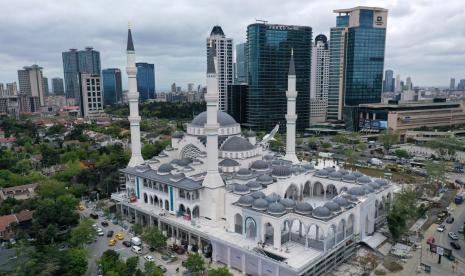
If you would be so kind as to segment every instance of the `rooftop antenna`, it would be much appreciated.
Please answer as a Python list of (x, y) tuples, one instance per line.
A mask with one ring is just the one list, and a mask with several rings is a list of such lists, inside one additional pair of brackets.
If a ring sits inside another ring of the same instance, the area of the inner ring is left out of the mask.
[(265, 24), (269, 23), (267, 22), (269, 21), (255, 18), (255, 21), (258, 22)]

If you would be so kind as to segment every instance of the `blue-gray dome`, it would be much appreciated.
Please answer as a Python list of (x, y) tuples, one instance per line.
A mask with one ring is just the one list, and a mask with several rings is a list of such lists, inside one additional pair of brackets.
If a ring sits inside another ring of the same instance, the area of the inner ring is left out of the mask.
[(249, 169), (243, 168), (242, 168), (238, 170), (236, 174), (239, 176), (251, 176), (252, 174), (252, 173)]
[(350, 188), (348, 192), (350, 195), (359, 196), (365, 195), (366, 193), (365, 189), (361, 187), (353, 187), (351, 188)]
[(261, 184), (256, 181), (251, 181), (249, 182), (245, 185), (249, 187), (251, 191), (256, 191), (262, 188)]
[(263, 192), (259, 191), (256, 191), (252, 193), (251, 196), (255, 199), (261, 198), (265, 198), (265, 194)]
[(335, 180), (340, 180), (342, 178), (342, 174), (341, 173), (337, 171), (334, 171), (329, 174), (329, 178)]
[(221, 145), (220, 150), (225, 151), (239, 152), (251, 150), (255, 148), (248, 140), (242, 137), (238, 136), (233, 136), (229, 138)]
[(267, 170), (269, 167), (267, 163), (263, 160), (257, 160), (253, 162), (251, 166), (251, 169), (256, 170)]
[(248, 186), (239, 184), (235, 184), (237, 185), (234, 185), (233, 192), (237, 194), (246, 194), (250, 192), (250, 190)]
[(275, 215), (281, 215), (286, 213), (286, 209), (281, 203), (277, 202), (272, 202), (274, 203), (270, 203), (268, 206), (267, 212), (270, 214)]
[[(229, 127), (237, 124), (233, 117), (226, 113), (221, 111), (217, 111), (218, 124), (222, 127)], [(191, 125), (195, 127), (204, 127), (207, 121), (207, 112), (205, 111), (199, 114), (192, 120)]]
[(278, 201), (287, 209), (294, 209), (296, 205), (295, 201), (289, 198), (285, 198)]
[(337, 171), (343, 175), (345, 175), (349, 173), (348, 171), (343, 169), (340, 169)]
[(365, 175), (363, 175), (363, 174), (357, 171), (352, 173), (354, 174), (356, 178), (358, 178)]
[(163, 164), (161, 164), (158, 169), (158, 173), (167, 173), (171, 172), (174, 168), (171, 164), (167, 163)]
[(350, 204), (348, 200), (346, 198), (342, 197), (336, 197), (333, 201), (338, 204), (338, 205), (342, 207), (346, 207)]
[(362, 176), (357, 178), (357, 183), (363, 184), (367, 184), (371, 182), (371, 178), (367, 176)]
[(176, 131), (172, 134), (172, 138), (176, 138), (179, 139), (183, 138), (184, 134), (184, 133), (180, 131)]
[(190, 158), (181, 158), (183, 159), (179, 160), (178, 164), (181, 166), (186, 166), (190, 164), (191, 162), (192, 164), (192, 159)]
[(369, 185), (375, 190), (377, 190), (381, 188), (381, 185), (376, 182), (373, 181), (368, 184)]
[(268, 185), (273, 183), (273, 178), (271, 176), (264, 174), (257, 177), (257, 181), (261, 184), (264, 185)]
[(309, 203), (305, 202), (297, 202), (295, 208), (295, 212), (299, 214), (306, 215), (308, 215), (312, 213), (313, 208)]
[(332, 212), (337, 212), (341, 210), (340, 205), (333, 201), (329, 201), (331, 202), (326, 202), (323, 206), (330, 210)]
[(266, 211), (268, 206), (268, 201), (262, 198), (258, 198), (253, 201), (252, 208), (256, 210), (262, 211)]
[(356, 176), (354, 175), (355, 174), (349, 173), (345, 175), (343, 175), (342, 180), (346, 182), (355, 182), (356, 180)]
[(292, 173), (289, 167), (283, 165), (280, 165), (273, 167), (272, 171), (272, 175), (279, 177), (286, 177), (290, 175)]
[(381, 185), (382, 186), (387, 185), (388, 182), (384, 179), (375, 179), (375, 182)]
[(370, 193), (374, 192), (374, 189), (370, 186), (372, 185), (367, 184), (363, 184), (362, 188), (363, 187), (368, 193)]
[(325, 169), (321, 169), (321, 170), (316, 171), (315, 176), (322, 177), (326, 177), (324, 178), (328, 177), (329, 173)]
[(251, 195), (242, 195), (237, 202), (237, 204), (241, 206), (248, 207), (252, 206), (254, 199)]
[(315, 169), (313, 164), (308, 163), (301, 166), (306, 170), (313, 170)]
[(317, 218), (329, 218), (331, 216), (331, 212), (328, 208), (323, 206), (319, 206), (313, 210), (312, 215)]
[(235, 167), (240, 165), (236, 160), (230, 159), (225, 159), (220, 162), (219, 161), (219, 166), (224, 167)]
[(272, 155), (268, 154), (264, 156), (263, 159), (267, 161), (273, 160), (275, 157)]
[(264, 198), (269, 202), (276, 202), (280, 200), (280, 196), (279, 195), (275, 193), (272, 193), (268, 195)]
[(327, 172), (328, 170), (328, 173), (334, 172), (335, 170), (335, 168), (333, 167), (328, 167), (330, 166), (324, 168)]

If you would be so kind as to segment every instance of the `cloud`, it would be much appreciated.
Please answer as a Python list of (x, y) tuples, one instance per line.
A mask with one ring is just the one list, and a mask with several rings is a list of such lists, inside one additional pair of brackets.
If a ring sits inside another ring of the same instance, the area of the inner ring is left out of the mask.
[(447, 85), (449, 77), (464, 78), (465, 44), (465, 15), (462, 11), (465, 5), (461, 0), (440, 1), (436, 0), (365, 0), (361, 1), (315, 0), (253, 0), (221, 1), (199, 0), (195, 1), (181, 0), (164, 1), (158, 0), (113, 1), (107, 0), (93, 1), (89, 0), (73, 1), (43, 0), (39, 6), (34, 0), (14, 1), (2, 6), (2, 16), (0, 20), (0, 82), (17, 81), (17, 70), (24, 66), (36, 63), (44, 67), (44, 75), (50, 77), (62, 77), (62, 66), (61, 53), (70, 48), (82, 48), (92, 46), (101, 52), (102, 68), (117, 67), (124, 70), (125, 64), (126, 25), (131, 21), (138, 61), (155, 63), (157, 91), (167, 90), (173, 81), (185, 87), (189, 83), (204, 83), (206, 62), (205, 51), (206, 39), (213, 25), (220, 24), (227, 36), (233, 38), (236, 44), (246, 41), (246, 27), (257, 19), (267, 20), (271, 23), (307, 25), (313, 27), (314, 37), (320, 33), (328, 34), (335, 21), (334, 9), (351, 7), (360, 5), (386, 7), (389, 11), (385, 68), (391, 68), (403, 76), (411, 76), (414, 82), (421, 85)]

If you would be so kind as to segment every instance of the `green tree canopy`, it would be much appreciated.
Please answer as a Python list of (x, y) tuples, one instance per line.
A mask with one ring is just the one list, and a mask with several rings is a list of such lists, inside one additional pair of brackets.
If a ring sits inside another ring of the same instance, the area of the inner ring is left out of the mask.
[(205, 264), (203, 258), (197, 253), (193, 254), (191, 254), (186, 261), (185, 266), (188, 270), (195, 273), (200, 272), (204, 270), (204, 266)]
[(398, 133), (396, 132), (392, 132), (384, 131), (382, 132), (381, 132), (378, 138), (379, 141), (383, 146), (385, 150), (389, 150), (392, 146), (400, 142), (400, 137)]
[(226, 267), (219, 267), (217, 268), (213, 268), (209, 270), (208, 275), (211, 276), (233, 276), (234, 274), (230, 272), (228, 268)]
[(143, 232), (141, 237), (143, 241), (149, 245), (151, 247), (156, 249), (161, 248), (166, 246), (167, 237), (157, 228), (155, 227), (147, 227), (149, 228), (145, 228)]
[(89, 219), (82, 219), (76, 227), (72, 229), (70, 239), (70, 244), (74, 246), (81, 247), (83, 247), (85, 243), (91, 240), (95, 237), (96, 233), (96, 230), (92, 227), (93, 221)]

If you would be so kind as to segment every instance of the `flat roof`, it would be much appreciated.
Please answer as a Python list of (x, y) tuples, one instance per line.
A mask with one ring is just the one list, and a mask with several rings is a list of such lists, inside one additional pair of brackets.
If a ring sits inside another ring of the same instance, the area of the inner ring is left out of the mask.
[(392, 108), (397, 109), (395, 108), (416, 107), (434, 107), (454, 105), (460, 105), (460, 102), (442, 102), (422, 101), (418, 101), (416, 102), (401, 102), (396, 104), (382, 103), (380, 103), (360, 104), (359, 107), (376, 108)]
[(352, 12), (356, 10), (360, 10), (362, 9), (366, 10), (381, 11), (387, 12), (388, 10), (384, 8), (378, 7), (359, 6), (356, 7), (344, 9), (341, 9), (333, 10), (334, 13), (348, 13)]

